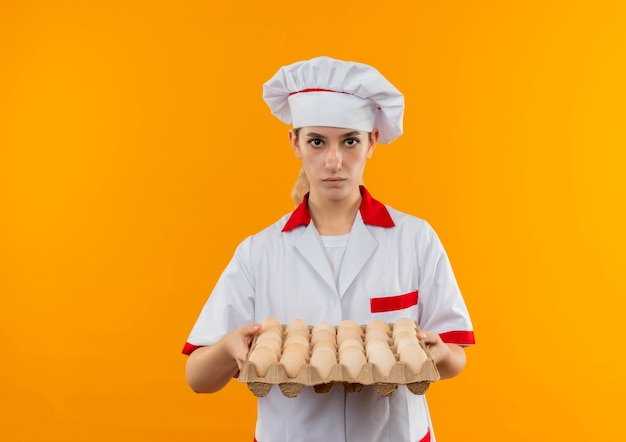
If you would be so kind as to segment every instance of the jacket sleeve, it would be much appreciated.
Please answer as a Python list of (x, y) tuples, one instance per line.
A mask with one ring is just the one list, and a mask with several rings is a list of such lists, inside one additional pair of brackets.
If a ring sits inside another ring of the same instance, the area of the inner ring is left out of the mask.
[(251, 266), (250, 262), (252, 239), (247, 237), (237, 248), (231, 260), (221, 275), (200, 313), (183, 349), (183, 353), (189, 354), (198, 347), (214, 344), (227, 333), (241, 326), (254, 321), (254, 296), (255, 292)]
[(455, 277), (450, 261), (439, 238), (430, 225), (426, 224), (426, 230), (417, 238), (418, 264), (420, 268), (418, 285), (419, 298), (418, 323), (421, 329), (439, 333), (444, 342), (466, 346), (475, 344), (473, 328), (469, 313)]

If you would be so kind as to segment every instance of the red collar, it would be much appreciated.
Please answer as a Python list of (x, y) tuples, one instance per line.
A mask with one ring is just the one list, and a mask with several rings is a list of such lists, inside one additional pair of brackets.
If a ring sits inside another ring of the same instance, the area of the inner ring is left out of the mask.
[[(364, 186), (360, 185), (360, 190), (362, 197), (361, 205), (359, 209), (364, 223), (381, 227), (394, 227), (395, 225), (385, 205), (374, 199), (371, 196)], [(307, 193), (302, 202), (292, 213), (282, 230), (284, 232), (289, 231), (299, 226), (306, 226), (310, 223), (311, 219), (308, 209), (308, 198), (309, 194)]]

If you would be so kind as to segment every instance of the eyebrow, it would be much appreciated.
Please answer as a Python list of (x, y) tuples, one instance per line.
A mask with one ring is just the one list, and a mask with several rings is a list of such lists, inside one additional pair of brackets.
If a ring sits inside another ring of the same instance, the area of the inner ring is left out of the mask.
[[(342, 137), (348, 137), (357, 136), (361, 134), (361, 132), (359, 131), (352, 131), (339, 135)], [(326, 136), (314, 132), (305, 133), (307, 137), (320, 138), (327, 138)]]

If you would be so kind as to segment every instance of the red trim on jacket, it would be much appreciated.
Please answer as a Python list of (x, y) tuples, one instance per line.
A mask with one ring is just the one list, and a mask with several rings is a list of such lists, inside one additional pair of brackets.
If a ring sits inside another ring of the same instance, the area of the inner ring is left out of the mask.
[[(361, 205), (359, 209), (364, 223), (381, 227), (394, 227), (395, 225), (385, 205), (371, 197), (371, 196), (364, 186), (359, 186), (362, 197)], [(293, 212), (283, 228), (281, 232), (286, 232), (303, 225), (306, 226), (310, 223), (311, 217), (308, 208), (308, 200), (309, 194), (307, 193), (303, 200)]]
[(188, 355), (189, 355), (194, 351), (203, 346), (198, 346), (191, 344), (187, 342), (184, 347), (182, 351), (183, 354)]
[(370, 298), (370, 305), (371, 313), (376, 313), (393, 311), (405, 309), (417, 305), (418, 301), (418, 291), (414, 291), (406, 294), (388, 297)]
[(440, 333), (440, 336), (445, 343), (461, 345), (475, 345), (475, 339), (473, 331), (450, 331), (448, 332)]

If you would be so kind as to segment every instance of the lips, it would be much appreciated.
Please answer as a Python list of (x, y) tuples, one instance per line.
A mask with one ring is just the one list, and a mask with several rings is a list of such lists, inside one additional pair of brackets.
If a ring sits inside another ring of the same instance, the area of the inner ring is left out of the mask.
[(343, 184), (348, 180), (344, 178), (328, 178), (322, 180), (323, 184), (327, 186), (329, 188), (336, 188), (343, 187)]

